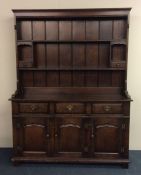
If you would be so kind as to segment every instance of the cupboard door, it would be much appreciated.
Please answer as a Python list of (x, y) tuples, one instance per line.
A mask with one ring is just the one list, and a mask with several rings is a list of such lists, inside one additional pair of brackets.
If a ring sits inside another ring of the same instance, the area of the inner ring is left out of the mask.
[(48, 118), (39, 118), (31, 117), (29, 117), (24, 118), (19, 118), (13, 119), (14, 131), (15, 129), (14, 135), (15, 139), (14, 140), (15, 146), (15, 150), (19, 156), (19, 154), (26, 156), (33, 155), (47, 155), (49, 151), (50, 147), (50, 123)]
[(93, 140), (94, 142), (94, 156), (103, 158), (108, 157), (114, 158), (115, 157), (119, 157), (120, 155), (121, 150), (122, 146), (122, 131), (121, 127), (122, 125), (122, 121), (120, 118), (108, 117), (100, 117), (94, 119), (94, 136), (95, 136)]
[(82, 140), (81, 136), (82, 138), (81, 132), (82, 134), (81, 127), (81, 118), (75, 117), (77, 118), (69, 117), (57, 117), (55, 121), (55, 150), (56, 154), (63, 157), (68, 155), (69, 157), (71, 156), (75, 156), (80, 157), (82, 151), (81, 144)]
[(85, 120), (80, 117), (59, 117), (55, 119), (55, 150), (56, 156), (69, 157), (76, 157), (87, 156), (90, 152), (89, 144), (90, 142), (90, 130), (86, 125), (89, 121), (90, 120)]

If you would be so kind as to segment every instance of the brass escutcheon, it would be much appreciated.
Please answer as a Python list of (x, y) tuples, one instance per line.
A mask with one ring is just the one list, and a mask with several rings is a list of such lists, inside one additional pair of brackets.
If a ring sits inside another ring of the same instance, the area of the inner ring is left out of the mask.
[(73, 107), (72, 105), (68, 105), (67, 108), (69, 111), (72, 111)]
[(33, 105), (31, 105), (31, 110), (34, 111), (37, 109), (37, 106)]
[(107, 112), (111, 111), (111, 106), (107, 105), (105, 107), (104, 105), (104, 110)]

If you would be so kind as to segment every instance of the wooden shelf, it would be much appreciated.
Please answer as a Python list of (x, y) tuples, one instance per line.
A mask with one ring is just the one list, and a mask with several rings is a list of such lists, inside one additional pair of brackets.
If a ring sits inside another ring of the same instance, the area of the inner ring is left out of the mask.
[[(73, 101), (77, 102), (84, 101), (82, 102), (91, 101), (95, 101), (93, 102), (100, 101), (105, 101), (103, 102), (112, 101), (131, 101), (131, 98), (129, 97), (125, 94), (121, 94), (120, 92), (120, 88), (104, 87), (96, 88), (98, 87), (72, 87), (74, 88), (68, 87), (47, 87), (49, 88), (41, 87), (28, 87), (24, 88), (25, 93), (23, 97), (21, 98), (11, 99), (14, 100), (21, 101), (21, 100), (26, 102), (27, 101), (31, 101), (31, 102), (35, 100), (39, 101), (52, 101), (56, 102), (60, 101), (67, 102)], [(102, 92), (105, 91), (105, 93)]]
[(125, 70), (125, 68), (89, 68), (85, 67), (79, 68), (81, 67), (75, 68), (54, 68), (56, 67), (52, 68), (30, 68), (26, 67), (28, 68), (17, 68), (20, 70), (37, 71), (98, 71), (103, 70), (104, 71), (108, 71), (117, 70), (115, 71), (121, 70)]
[(109, 43), (118, 44), (116, 43), (121, 44), (119, 43), (124, 44), (122, 43), (126, 44), (126, 40), (115, 41), (113, 40), (17, 40), (18, 43), (19, 41), (21, 45), (22, 41), (23, 43), (26, 42), (32, 42), (36, 44), (37, 43), (53, 43), (51, 44), (57, 43), (61, 43), (59, 44), (65, 43), (69, 44), (70, 43), (85, 43), (83, 44), (87, 43), (85, 44), (90, 43)]

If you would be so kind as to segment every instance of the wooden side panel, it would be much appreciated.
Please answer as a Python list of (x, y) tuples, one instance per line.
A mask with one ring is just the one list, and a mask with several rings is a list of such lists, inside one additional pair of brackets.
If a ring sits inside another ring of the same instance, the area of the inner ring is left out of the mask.
[(126, 119), (124, 119), (123, 122), (123, 126), (124, 126), (122, 130), (123, 134), (122, 132), (123, 136), (122, 140), (123, 138), (122, 142), (123, 140), (123, 146), (124, 150), (123, 148), (123, 154), (121, 155), (125, 158), (128, 158), (129, 156), (129, 152), (128, 154), (129, 150), (129, 127), (130, 119), (128, 118)]
[(18, 114), (19, 110), (19, 108), (18, 103), (14, 102), (12, 102), (12, 114)]

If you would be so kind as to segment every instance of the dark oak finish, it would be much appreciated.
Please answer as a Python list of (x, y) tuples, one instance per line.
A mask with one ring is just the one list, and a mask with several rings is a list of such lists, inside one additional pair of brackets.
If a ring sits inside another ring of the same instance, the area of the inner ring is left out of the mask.
[(118, 164), (128, 167), (129, 160), (128, 156), (129, 142), (129, 133), (130, 105), (131, 99), (127, 91), (127, 61), (128, 39), (128, 16), (131, 9), (129, 8), (121, 9), (99, 9), (37, 10), (13, 10), (15, 17), (16, 45), (17, 47), (17, 90), (11, 99), (12, 103), (13, 135), (13, 146), (14, 154), (12, 160), (14, 163), (19, 162), (38, 162), (93, 163), (103, 163), (107, 164), (111, 163)]

